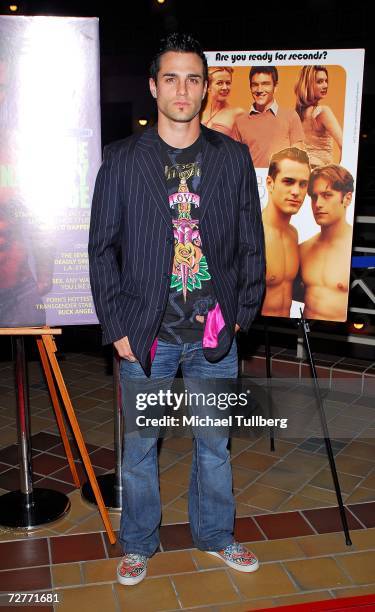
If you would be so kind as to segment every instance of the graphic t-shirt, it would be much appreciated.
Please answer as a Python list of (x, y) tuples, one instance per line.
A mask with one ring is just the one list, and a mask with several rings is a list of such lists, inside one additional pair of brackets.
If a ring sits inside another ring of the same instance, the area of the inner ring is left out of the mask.
[(175, 149), (160, 139), (174, 235), (174, 256), (169, 297), (167, 306), (158, 336), (162, 340), (176, 344), (199, 341), (203, 338), (204, 323), (196, 320), (197, 315), (205, 316), (217, 304), (208, 267), (202, 248), (199, 228), (200, 218), (200, 199), (199, 190), (201, 179), (202, 164), (201, 137), (196, 142), (184, 149)]

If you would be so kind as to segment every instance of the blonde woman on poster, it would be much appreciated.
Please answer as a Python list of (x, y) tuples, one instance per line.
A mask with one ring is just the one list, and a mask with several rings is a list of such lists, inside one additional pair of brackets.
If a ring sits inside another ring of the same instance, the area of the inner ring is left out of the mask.
[(333, 149), (335, 141), (339, 148), (341, 161), (342, 141), (342, 129), (335, 115), (329, 106), (320, 103), (328, 94), (328, 69), (324, 66), (304, 66), (301, 70), (298, 80), (295, 86), (296, 100), (296, 110), (301, 120), (304, 133), (304, 140), (310, 163), (313, 168), (317, 166), (330, 164), (334, 161)]
[(233, 67), (217, 67), (215, 66), (208, 69), (208, 98), (206, 106), (202, 116), (202, 123), (207, 127), (213, 129), (229, 136), (232, 136), (232, 131), (236, 118), (246, 111), (242, 108), (230, 106), (228, 99), (230, 95), (232, 85)]

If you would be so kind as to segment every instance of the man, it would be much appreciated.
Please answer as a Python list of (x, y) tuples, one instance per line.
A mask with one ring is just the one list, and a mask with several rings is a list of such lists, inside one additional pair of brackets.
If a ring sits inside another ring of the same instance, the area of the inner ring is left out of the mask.
[(299, 211), (305, 199), (310, 172), (309, 161), (306, 152), (296, 148), (287, 148), (272, 156), (266, 183), (269, 195), (267, 204), (262, 213), (265, 234), (266, 254), (266, 292), (262, 310), (263, 315), (268, 316), (289, 317), (292, 300), (293, 283), (299, 270), (298, 238), (297, 229), (290, 224), (291, 217)]
[(305, 290), (305, 305), (304, 314), (305, 318), (335, 321), (346, 321), (349, 284), (351, 250), (352, 240), (352, 227), (346, 220), (346, 211), (351, 201), (354, 188), (354, 181), (352, 175), (342, 166), (332, 164), (314, 169), (311, 174), (308, 186), (308, 193), (311, 198), (312, 209), (315, 221), (320, 227), (320, 232), (300, 245), (301, 272)]
[[(165, 39), (151, 66), (150, 89), (158, 108), (158, 126), (109, 147), (97, 179), (93, 202), (89, 249), (92, 290), (99, 319), (103, 327), (105, 343), (113, 342), (121, 358), (121, 375), (125, 422), (125, 437), (122, 473), (124, 493), (119, 537), (125, 554), (118, 567), (117, 578), (121, 584), (135, 584), (145, 577), (147, 561), (158, 547), (161, 512), (157, 460), (157, 426), (154, 432), (141, 432), (132, 427), (136, 410), (129, 391), (138, 381), (143, 392), (159, 382), (162, 388), (169, 388), (180, 364), (187, 388), (195, 390), (216, 378), (237, 378), (235, 330), (248, 330), (261, 302), (264, 283), (264, 254), (262, 225), (255, 173), (247, 149), (226, 136), (200, 126), (199, 112), (207, 87), (207, 61), (199, 44), (189, 36), (174, 34)], [(254, 571), (259, 566), (256, 557), (233, 539), (234, 508), (228, 438), (213, 433), (194, 440), (189, 499), (190, 525), (195, 546), (219, 557), (232, 568), (242, 571)], [(116, 258), (121, 251), (121, 270)]]
[(287, 109), (280, 107), (274, 97), (278, 82), (278, 72), (276, 67), (270, 66), (252, 67), (249, 74), (250, 89), (254, 100), (248, 115), (241, 115), (236, 120), (232, 136), (237, 140), (246, 144), (249, 148), (253, 163), (255, 168), (267, 168), (273, 154), (283, 149), (291, 147), (304, 148), (304, 137), (302, 125), (299, 117), (295, 110)]
[(46, 319), (42, 297), (52, 288), (53, 256), (53, 248), (50, 238), (45, 231), (30, 220), (31, 216), (30, 212), (21, 202), (17, 180), (17, 166), (15, 157), (14, 130), (11, 121), (14, 115), (14, 100), (9, 100), (8, 91), (11, 67), (9, 60), (10, 52), (0, 46), (0, 327), (12, 327), (45, 325)]

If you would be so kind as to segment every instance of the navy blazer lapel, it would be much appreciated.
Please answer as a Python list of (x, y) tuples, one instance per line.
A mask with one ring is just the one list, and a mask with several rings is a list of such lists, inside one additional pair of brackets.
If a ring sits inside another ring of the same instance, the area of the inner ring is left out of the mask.
[(136, 158), (140, 171), (157, 207), (167, 225), (171, 228), (171, 213), (169, 209), (169, 204), (167, 187), (162, 160), (162, 155), (156, 127), (154, 127), (144, 132), (137, 143), (137, 154)]
[(221, 143), (220, 138), (215, 131), (209, 129), (202, 125), (202, 176), (200, 188), (200, 205), (201, 213), (200, 218), (203, 218), (213, 198), (216, 185), (220, 176), (225, 157), (221, 148)]

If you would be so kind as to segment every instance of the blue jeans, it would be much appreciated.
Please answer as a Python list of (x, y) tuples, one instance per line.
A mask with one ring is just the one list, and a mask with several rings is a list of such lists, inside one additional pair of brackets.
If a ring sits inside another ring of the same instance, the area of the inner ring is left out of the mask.
[[(151, 557), (159, 545), (159, 529), (161, 513), (157, 451), (158, 427), (154, 430), (154, 435), (142, 436), (139, 431), (126, 431), (127, 414), (136, 411), (134, 400), (129, 402), (129, 386), (136, 383), (141, 391), (149, 393), (156, 378), (160, 387), (170, 389), (180, 363), (186, 391), (195, 393), (207, 389), (207, 380), (224, 378), (236, 380), (238, 373), (237, 348), (235, 339), (229, 352), (220, 362), (210, 363), (204, 357), (201, 342), (177, 345), (159, 341), (152, 367), (151, 377), (147, 378), (138, 362), (121, 361), (120, 370), (125, 428), (122, 470), (123, 499), (119, 538), (125, 553), (136, 553)], [(197, 435), (193, 427), (194, 441), (188, 504), (191, 533), (196, 547), (202, 550), (219, 550), (233, 542), (235, 505), (232, 487), (232, 474), (228, 444), (229, 429), (224, 435)]]

